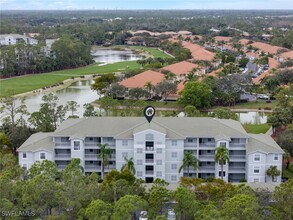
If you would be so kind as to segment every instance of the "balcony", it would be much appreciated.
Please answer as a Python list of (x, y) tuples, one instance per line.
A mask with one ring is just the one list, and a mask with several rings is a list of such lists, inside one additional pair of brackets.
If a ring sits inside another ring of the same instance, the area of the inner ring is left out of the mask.
[(85, 159), (96, 159), (97, 160), (98, 159), (97, 156), (98, 158), (97, 154), (85, 154)]
[(200, 149), (215, 149), (216, 143), (214, 142), (208, 142), (206, 143), (200, 143), (199, 146)]
[(199, 158), (197, 158), (201, 161), (214, 161), (214, 155), (199, 155)]
[(245, 161), (246, 159), (246, 155), (231, 155), (230, 153), (229, 157), (229, 161)]
[(239, 166), (229, 166), (229, 172), (232, 173), (245, 173), (246, 169), (245, 167), (241, 166), (237, 167)]
[(197, 148), (197, 142), (184, 142), (184, 149), (193, 149)]
[(154, 147), (145, 147), (145, 151), (154, 151)]
[(145, 171), (145, 174), (148, 175), (153, 175), (154, 173), (154, 171), (152, 170), (149, 170)]
[(55, 148), (62, 149), (69, 149), (71, 147), (71, 143), (69, 142), (55, 142)]
[(232, 150), (239, 150), (237, 149), (241, 150), (245, 150), (246, 149), (245, 144), (246, 143), (230, 143), (229, 145), (229, 149)]
[(200, 172), (210, 172), (210, 171), (214, 172), (215, 170), (215, 166), (200, 166), (199, 169)]
[(61, 170), (65, 169), (67, 165), (57, 165), (57, 169), (60, 170)]
[(112, 147), (110, 146), (115, 146), (115, 141), (104, 141), (103, 144), (107, 144), (107, 146)]
[[(85, 172), (101, 172), (101, 166), (99, 165), (85, 165), (85, 169), (84, 167)], [(109, 171), (117, 168), (116, 167), (115, 165), (107, 165), (109, 166), (105, 166), (104, 170), (107, 171)]]
[(145, 163), (154, 163), (154, 159), (145, 159)]
[(71, 159), (71, 155), (69, 154), (55, 154), (55, 160), (70, 160)]
[(87, 149), (88, 148), (93, 149), (97, 149), (100, 147), (98, 145), (102, 143), (98, 142), (85, 142), (85, 148)]

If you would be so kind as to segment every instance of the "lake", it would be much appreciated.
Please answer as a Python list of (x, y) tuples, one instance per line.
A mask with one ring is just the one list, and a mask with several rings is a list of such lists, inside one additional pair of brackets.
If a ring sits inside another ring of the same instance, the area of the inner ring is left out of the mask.
[(134, 53), (133, 51), (129, 50), (119, 50), (105, 49), (101, 49), (93, 47), (92, 50), (92, 55), (95, 62), (110, 63), (112, 63), (124, 61), (132, 61), (137, 60), (144, 59), (144, 57), (140, 55)]

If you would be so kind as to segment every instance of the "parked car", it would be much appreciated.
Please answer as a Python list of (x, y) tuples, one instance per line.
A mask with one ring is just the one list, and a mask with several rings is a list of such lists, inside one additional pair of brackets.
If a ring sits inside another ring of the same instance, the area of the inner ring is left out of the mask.
[(146, 211), (141, 211), (140, 213), (139, 220), (148, 220), (148, 212)]
[(167, 220), (176, 220), (176, 215), (173, 209), (169, 209), (167, 213)]

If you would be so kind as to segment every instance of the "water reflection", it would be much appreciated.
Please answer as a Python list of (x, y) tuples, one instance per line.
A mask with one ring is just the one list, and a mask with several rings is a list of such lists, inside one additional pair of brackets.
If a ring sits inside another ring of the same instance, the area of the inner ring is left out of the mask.
[(120, 50), (102, 49), (93, 49), (92, 52), (93, 60), (94, 58), (95, 62), (112, 63), (123, 61), (131, 61), (136, 60), (143, 59), (143, 57), (137, 54), (130, 50), (125, 50), (119, 51)]

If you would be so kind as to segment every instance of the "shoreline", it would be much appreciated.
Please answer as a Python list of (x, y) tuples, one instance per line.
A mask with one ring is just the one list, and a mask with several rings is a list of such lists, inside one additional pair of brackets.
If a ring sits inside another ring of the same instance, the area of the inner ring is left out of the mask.
[(95, 78), (94, 76), (95, 74), (91, 75), (84, 75), (84, 77), (83, 78), (79, 77), (75, 77), (74, 79), (67, 79), (60, 82), (58, 83), (64, 83), (57, 86), (51, 87), (44, 89), (43, 88), (37, 89), (27, 92), (14, 95), (12, 96), (16, 98), (17, 98), (29, 96), (38, 95), (42, 93), (48, 93), (58, 91), (62, 89), (64, 89), (68, 87), (74, 83), (74, 82), (81, 81), (90, 80)]

